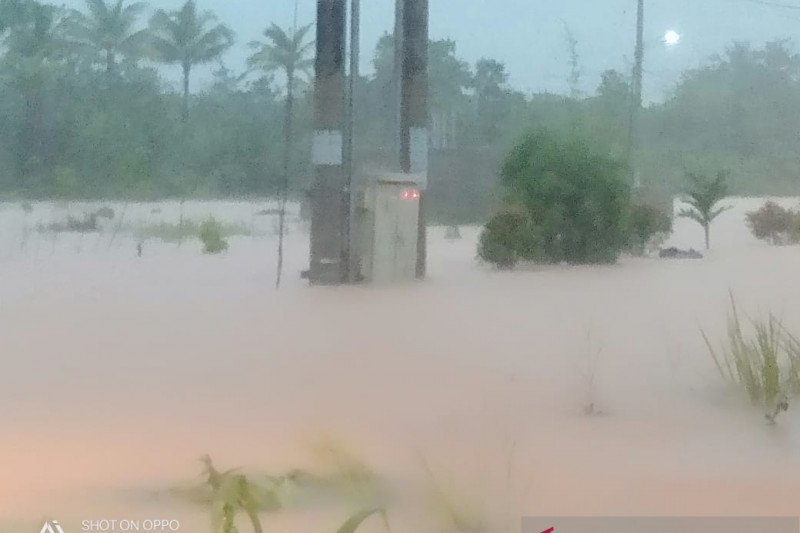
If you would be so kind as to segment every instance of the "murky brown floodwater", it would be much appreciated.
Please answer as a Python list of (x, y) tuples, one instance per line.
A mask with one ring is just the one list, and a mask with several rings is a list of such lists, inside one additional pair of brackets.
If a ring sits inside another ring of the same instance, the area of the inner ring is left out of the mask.
[[(279, 472), (307, 461), (307, 442), (326, 436), (342, 440), (392, 479), (420, 479), (420, 454), (485, 516), (493, 531), (517, 531), (520, 515), (795, 515), (800, 513), (800, 404), (773, 428), (721, 386), (698, 331), (701, 326), (721, 340), (730, 289), (750, 315), (774, 310), (794, 331), (800, 331), (800, 247), (773, 248), (754, 241), (743, 226), (743, 213), (760, 201), (742, 201), (713, 228), (714, 251), (703, 262), (624, 259), (618, 267), (545, 269), (497, 274), (474, 263), (476, 230), (465, 231), (465, 240), (447, 243), (438, 229), (432, 229), (430, 281), (405, 287), (309, 289), (295, 275), (306, 266), (307, 237), (299, 227), (290, 236), (287, 286), (279, 293), (273, 291), (274, 262), (271, 223), (251, 217), (257, 206), (226, 204), (189, 206), (265, 227), (268, 236), (236, 238), (225, 257), (202, 257), (193, 242), (178, 246), (148, 243), (140, 260), (130, 237), (51, 237), (21, 230), (51, 216), (51, 206), (39, 206), (28, 216), (9, 204), (0, 209), (0, 358), (0, 533), (37, 532), (44, 517), (58, 517), (68, 533), (79, 530), (82, 519), (149, 517), (181, 519), (184, 532), (207, 532), (204, 512), (152, 493), (198, 479), (200, 454), (210, 453), (220, 465)], [(280, 516), (269, 522), (268, 531), (335, 531), (339, 518)], [(679, 220), (673, 243), (700, 247), (701, 231)], [(407, 526), (401, 513), (394, 531), (440, 531), (430, 523)], [(151, 206), (130, 207), (127, 216), (147, 218)], [(591, 401), (603, 416), (586, 417), (582, 410)], [(175, 216), (176, 206), (164, 206), (162, 217)], [(595, 368), (593, 393), (586, 381)]]

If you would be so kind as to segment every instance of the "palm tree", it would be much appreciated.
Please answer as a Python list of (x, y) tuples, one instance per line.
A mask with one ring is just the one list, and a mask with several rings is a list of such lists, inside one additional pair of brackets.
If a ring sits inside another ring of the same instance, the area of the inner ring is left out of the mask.
[(264, 31), (265, 42), (255, 41), (249, 44), (256, 51), (248, 60), (250, 67), (262, 70), (267, 73), (281, 72), (286, 77), (286, 93), (284, 130), (285, 138), (282, 182), (280, 192), (279, 229), (278, 262), (277, 271), (276, 288), (280, 287), (283, 263), (283, 246), (285, 229), (286, 205), (288, 200), (289, 178), (293, 140), (293, 111), (295, 95), (295, 89), (303, 74), (308, 74), (313, 64), (310, 53), (314, 43), (306, 39), (312, 25), (307, 26), (287, 32), (274, 23)]
[(692, 219), (704, 228), (706, 249), (710, 249), (710, 225), (718, 216), (732, 207), (728, 206), (717, 207), (718, 203), (725, 198), (728, 192), (727, 173), (723, 171), (719, 171), (713, 180), (703, 175), (695, 173), (686, 173), (692, 185), (686, 193), (688, 197), (685, 201), (691, 208), (681, 210), (679, 216)]
[(111, 76), (115, 72), (117, 55), (135, 56), (143, 51), (143, 46), (148, 32), (144, 30), (135, 31), (134, 27), (145, 6), (141, 1), (125, 5), (125, 0), (118, 0), (114, 3), (107, 4), (105, 0), (85, 0), (87, 5), (88, 13), (75, 12), (75, 21), (73, 31), (79, 42), (103, 55), (108, 75)]
[(55, 151), (56, 143), (47, 115), (49, 110), (45, 104), (46, 89), (57, 77), (64, 62), (70, 55), (69, 43), (65, 38), (66, 14), (64, 10), (51, 5), (34, 2), (10, 2), (16, 10), (7, 20), (9, 32), (3, 43), (6, 52), (2, 57), (3, 73), (7, 83), (23, 96), (22, 107), (23, 124), (19, 134), (19, 143), (15, 153), (18, 164), (18, 179), (23, 180), (32, 170), (31, 166), (50, 159)]
[(234, 34), (226, 25), (218, 23), (215, 15), (209, 11), (198, 13), (195, 0), (188, 0), (179, 11), (167, 12), (163, 10), (156, 11), (150, 22), (150, 26), (153, 52), (155, 59), (168, 64), (178, 64), (182, 67), (183, 81), (183, 121), (188, 118), (189, 95), (191, 70), (194, 66), (217, 60), (234, 43)]

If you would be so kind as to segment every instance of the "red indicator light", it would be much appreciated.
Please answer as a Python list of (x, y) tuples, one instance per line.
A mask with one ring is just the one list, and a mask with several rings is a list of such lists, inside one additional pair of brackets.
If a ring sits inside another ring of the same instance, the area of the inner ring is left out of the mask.
[(402, 195), (402, 199), (407, 200), (419, 200), (420, 198), (420, 191), (417, 189), (408, 189), (403, 191)]

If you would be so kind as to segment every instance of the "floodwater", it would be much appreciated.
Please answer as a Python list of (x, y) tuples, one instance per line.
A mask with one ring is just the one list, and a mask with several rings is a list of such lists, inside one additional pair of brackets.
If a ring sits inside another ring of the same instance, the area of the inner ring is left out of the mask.
[[(148, 239), (139, 258), (135, 239), (112, 222), (101, 235), (52, 235), (36, 231), (36, 226), (89, 208), (83, 205), (34, 204), (32, 213), (8, 202), (0, 212), (0, 533), (38, 532), (45, 517), (59, 519), (66, 533), (81, 530), (82, 519), (180, 519), (184, 533), (208, 532), (206, 512), (164, 495), (171, 486), (199, 481), (201, 454), (210, 453), (220, 467), (279, 473), (309, 463), (309, 443), (326, 438), (343, 443), (381, 474), (407, 487), (422, 479), (422, 459), (452, 488), (486, 531), (517, 531), (522, 515), (800, 515), (800, 406), (795, 406), (773, 426), (721, 383), (701, 338), (700, 329), (722, 342), (730, 291), (743, 312), (756, 317), (774, 311), (793, 331), (800, 331), (800, 247), (771, 247), (753, 240), (744, 225), (744, 214), (763, 200), (730, 200), (735, 207), (712, 228), (713, 251), (702, 261), (625, 258), (611, 267), (546, 267), (507, 273), (494, 272), (474, 261), (477, 228), (465, 228), (461, 241), (446, 241), (443, 228), (431, 228), (429, 281), (393, 287), (308, 288), (298, 275), (306, 267), (307, 234), (300, 222), (293, 223), (288, 242), (285, 288), (276, 293), (274, 220), (254, 214), (265, 206), (253, 203), (185, 204), (184, 217), (215, 216), (253, 228), (255, 235), (232, 238), (226, 256), (203, 256), (197, 241), (171, 245)], [(322, 517), (278, 516), (265, 519), (267, 531), (335, 531), (349, 512)], [(179, 204), (118, 206), (128, 222), (179, 219)], [(394, 531), (447, 531), (432, 518), (407, 519), (390, 513)], [(689, 221), (679, 219), (671, 244), (700, 248), (703, 233)], [(365, 524), (365, 532), (382, 530), (379, 524)]]

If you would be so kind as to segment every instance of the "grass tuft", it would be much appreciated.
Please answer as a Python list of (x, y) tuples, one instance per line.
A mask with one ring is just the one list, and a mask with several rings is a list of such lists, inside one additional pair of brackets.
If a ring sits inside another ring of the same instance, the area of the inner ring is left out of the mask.
[(746, 393), (753, 405), (765, 409), (765, 415), (770, 422), (774, 422), (777, 415), (788, 409), (788, 402), (790, 397), (800, 392), (800, 341), (789, 333), (780, 321), (771, 312), (765, 320), (751, 320), (751, 327), (749, 331), (744, 327), (735, 301), (731, 296), (731, 309), (728, 316), (727, 341), (721, 349), (715, 348), (706, 333), (702, 334), (711, 356), (722, 378)]

